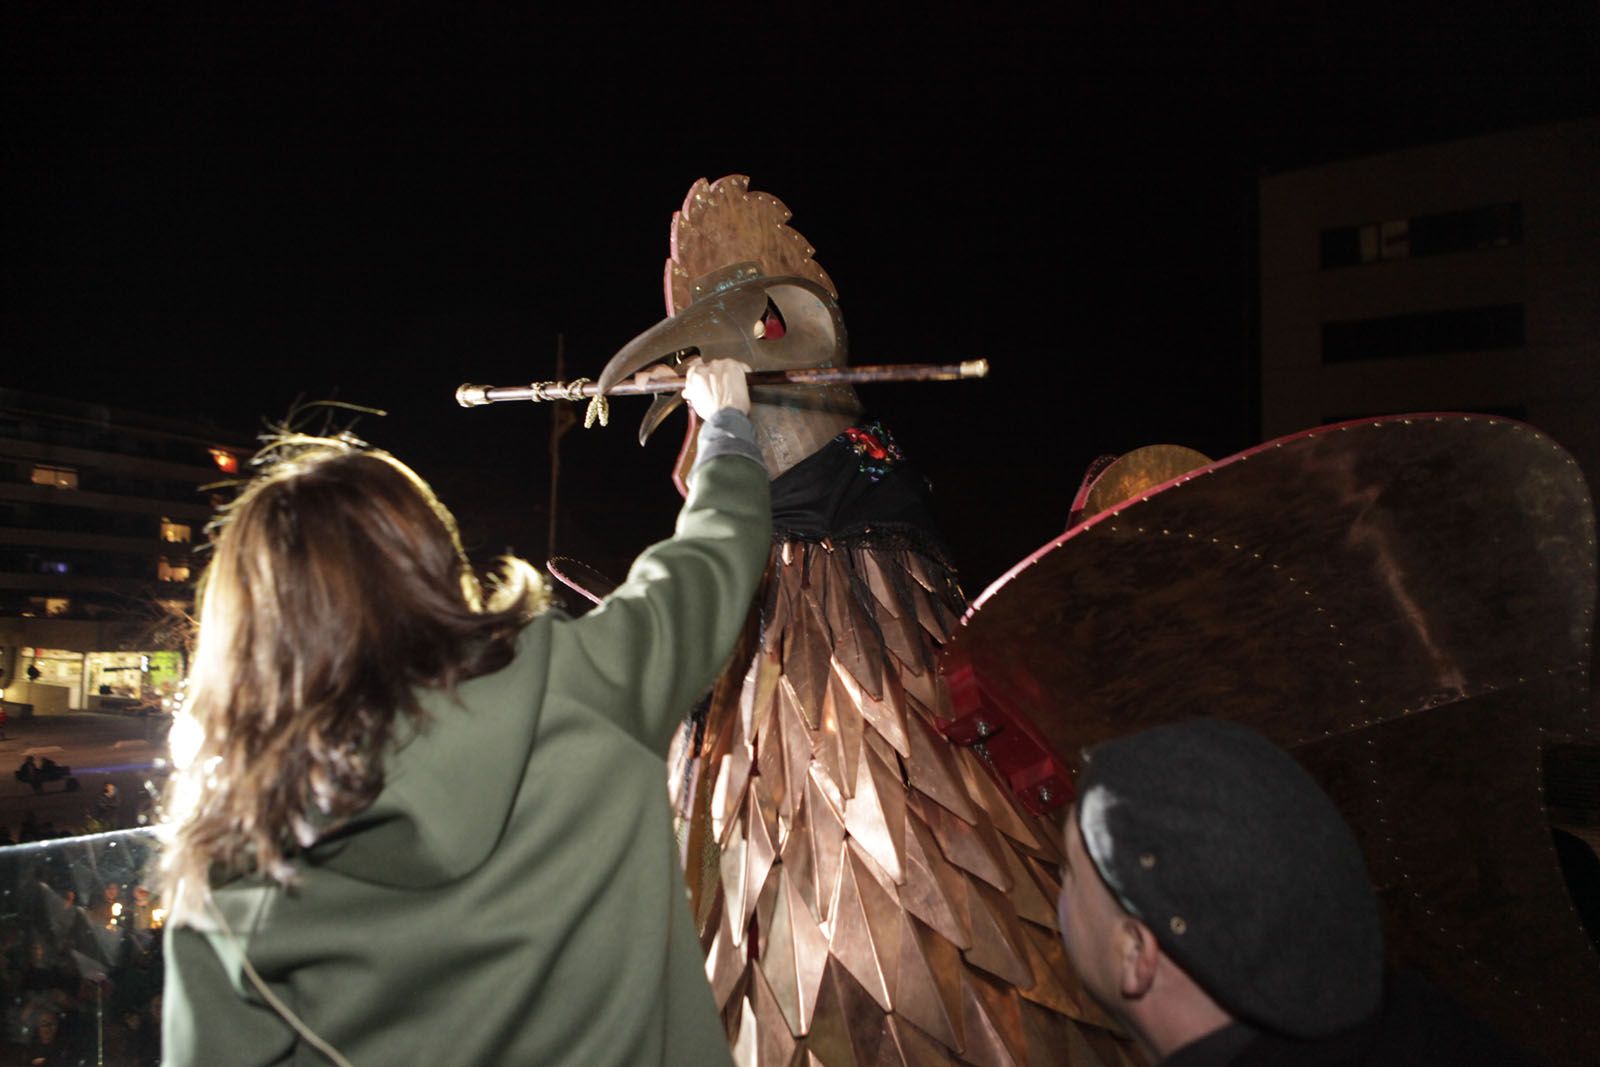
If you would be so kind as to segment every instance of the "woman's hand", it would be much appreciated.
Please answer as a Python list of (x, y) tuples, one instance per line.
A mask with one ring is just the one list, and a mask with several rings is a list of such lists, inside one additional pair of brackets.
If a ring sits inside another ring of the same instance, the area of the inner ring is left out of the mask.
[(731, 359), (718, 359), (705, 363), (695, 361), (688, 364), (684, 397), (702, 420), (708, 419), (713, 413), (725, 407), (731, 407), (747, 415), (750, 409), (750, 401), (745, 377), (749, 369), (745, 363)]

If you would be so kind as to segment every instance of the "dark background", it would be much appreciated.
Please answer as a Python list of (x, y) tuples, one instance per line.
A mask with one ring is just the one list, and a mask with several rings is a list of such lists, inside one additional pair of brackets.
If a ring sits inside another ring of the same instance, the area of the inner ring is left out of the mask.
[[(863, 394), (931, 477), (970, 594), (1060, 531), (1083, 469), (1098, 455), (1165, 441), (1221, 456), (1257, 442), (1254, 183), (1264, 172), (1596, 112), (1600, 21), (1595, 3), (1560, 1), (1477, 11), (1456, 5), (1236, 4), (1201, 18), (1150, 4), (1094, 5), (1095, 15), (981, 6), (915, 8), (900, 22), (685, 5), (669, 20), (591, 20), (480, 9), (273, 5), (274, 15), (194, 15), (164, 6), (9, 6), (0, 17), (0, 380), (24, 389), (213, 422), (221, 434), (246, 440), (299, 399), (338, 398), (387, 410), (357, 429), (414, 463), (459, 513), (473, 553), (546, 556), (549, 410), (528, 404), (462, 411), (451, 397), (461, 381), (507, 384), (553, 377), (557, 335), (564, 336), (569, 375), (595, 374), (612, 351), (659, 318), (668, 221), (693, 179), (739, 172), (784, 200), (839, 288), (855, 362), (991, 360), (992, 377), (982, 384), (879, 386)], [(643, 453), (632, 440), (643, 402), (617, 401), (610, 430), (572, 431), (563, 441), (559, 550), (618, 574), (634, 551), (668, 531), (677, 497), (666, 477), (683, 425), (671, 421)]]

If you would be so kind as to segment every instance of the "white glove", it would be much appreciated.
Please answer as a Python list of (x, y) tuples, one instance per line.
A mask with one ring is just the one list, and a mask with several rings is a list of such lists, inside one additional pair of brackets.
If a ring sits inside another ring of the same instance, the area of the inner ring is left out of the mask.
[(683, 397), (703, 421), (719, 410), (728, 406), (747, 415), (751, 407), (745, 376), (749, 369), (744, 363), (731, 359), (717, 359), (706, 363), (695, 360), (688, 363)]

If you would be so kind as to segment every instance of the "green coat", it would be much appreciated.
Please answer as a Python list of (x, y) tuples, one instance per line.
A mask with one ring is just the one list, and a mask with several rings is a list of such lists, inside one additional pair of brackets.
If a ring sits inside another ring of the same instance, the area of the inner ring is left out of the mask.
[(510, 666), (461, 685), (457, 696), (425, 695), (431, 726), (395, 747), (382, 794), (332, 843), (316, 846), (300, 867), (304, 883), (290, 893), (253, 879), (233, 881), (214, 893), (237, 939), (215, 928), (168, 927), (163, 1062), (173, 1065), (327, 1064), (255, 992), (237, 963), (242, 941), (265, 982), (311, 1029), (356, 1065), (712, 1065), (731, 1061), (687, 908), (669, 812), (663, 756), (682, 716), (722, 667), (744, 621), (769, 549), (770, 517), (766, 473), (747, 458), (723, 455), (698, 467), (673, 537), (640, 555), (623, 586), (581, 619), (546, 613), (525, 628)]

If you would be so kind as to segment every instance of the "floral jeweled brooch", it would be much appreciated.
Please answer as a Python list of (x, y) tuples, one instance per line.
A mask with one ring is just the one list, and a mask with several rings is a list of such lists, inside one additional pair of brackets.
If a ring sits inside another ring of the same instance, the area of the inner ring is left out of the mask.
[(875, 483), (905, 458), (891, 435), (879, 421), (875, 420), (865, 425), (846, 429), (837, 439), (852, 449), (857, 455), (858, 469)]

